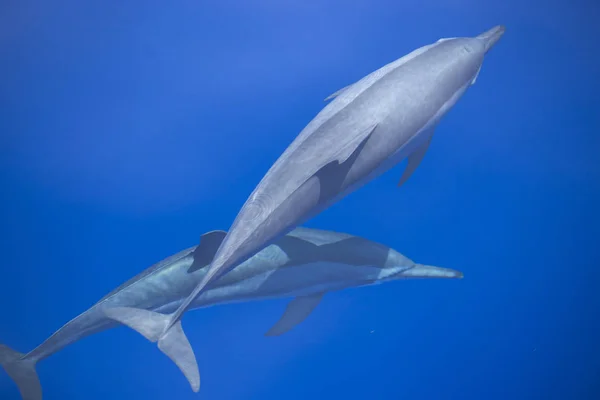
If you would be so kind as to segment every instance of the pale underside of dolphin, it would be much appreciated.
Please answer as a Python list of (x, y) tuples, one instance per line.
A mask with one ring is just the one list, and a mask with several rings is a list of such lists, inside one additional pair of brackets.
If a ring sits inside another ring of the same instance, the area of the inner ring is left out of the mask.
[[(305, 228), (297, 228), (217, 280), (194, 301), (192, 308), (202, 308), (220, 304), (286, 297), (293, 297), (281, 318), (266, 332), (269, 337), (287, 332), (306, 318), (327, 292), (410, 278), (462, 278), (462, 273), (449, 269), (417, 264), (391, 248), (362, 238), (346, 234)], [(24, 400), (41, 400), (41, 388), (35, 369), (36, 363), (82, 338), (119, 325), (109, 317), (124, 315), (133, 308), (155, 313), (169, 313), (174, 311), (206, 274), (208, 265), (226, 233), (222, 231), (214, 231), (203, 235), (199, 246), (186, 249), (154, 265), (109, 293), (89, 309), (66, 324), (43, 343), (27, 354), (22, 354), (0, 344), (0, 363), (17, 384)], [(172, 357), (196, 392), (200, 384), (198, 368), (189, 341), (173, 343), (179, 357)]]
[(408, 165), (399, 182), (403, 184), (418, 166), (427, 150), (434, 131), (440, 120), (476, 80), (481, 68), (485, 55), (504, 33), (504, 26), (497, 26), (475, 37), (448, 38), (420, 48), (401, 58), (388, 64), (330, 96), (333, 100), (307, 125), (268, 171), (241, 208), (228, 233), (218, 249), (206, 274), (190, 294), (173, 313), (163, 315), (130, 309), (112, 317), (127, 322), (129, 326), (153, 342), (168, 356), (178, 358), (168, 344), (187, 341), (180, 322), (182, 315), (193, 305), (195, 300), (211, 282), (277, 239), (408, 157)]

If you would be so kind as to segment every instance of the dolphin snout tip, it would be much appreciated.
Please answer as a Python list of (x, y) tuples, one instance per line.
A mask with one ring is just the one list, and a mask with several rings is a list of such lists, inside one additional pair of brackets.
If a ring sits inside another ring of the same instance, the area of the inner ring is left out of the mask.
[(498, 41), (502, 37), (506, 30), (505, 25), (498, 25), (477, 36), (476, 38), (482, 40), (484, 45), (485, 50), (486, 54)]
[(493, 28), (492, 29), (496, 31), (497, 31), (497, 33), (501, 35), (505, 33), (506, 29), (506, 26), (501, 24), (499, 25), (497, 25)]
[(487, 39), (493, 37), (498, 37), (502, 36), (505, 32), (506, 30), (506, 26), (504, 25), (497, 25), (492, 28), (484, 32), (477, 36), (478, 38), (483, 39)]
[(448, 269), (446, 274), (445, 277), (453, 279), (463, 279), (464, 277), (464, 273), (460, 271), (452, 269)]

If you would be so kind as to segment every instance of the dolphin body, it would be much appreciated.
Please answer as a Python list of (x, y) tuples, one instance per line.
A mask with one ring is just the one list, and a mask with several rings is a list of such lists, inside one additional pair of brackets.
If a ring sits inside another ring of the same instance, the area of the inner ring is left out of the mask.
[[(409, 278), (462, 278), (462, 273), (454, 270), (417, 264), (391, 248), (362, 238), (341, 233), (303, 228), (298, 228), (244, 262), (233, 270), (212, 283), (209, 288), (194, 300), (192, 307), (199, 308), (228, 303), (284, 297), (293, 297), (281, 319), (266, 333), (270, 336), (285, 333), (304, 320), (317, 305), (326, 292)], [(206, 275), (210, 261), (226, 233), (222, 231), (214, 231), (203, 235), (199, 245), (186, 249), (159, 262), (112, 291), (89, 309), (66, 324), (39, 346), (27, 354), (22, 354), (0, 344), (0, 363), (17, 384), (24, 400), (41, 400), (41, 387), (35, 369), (35, 364), (79, 339), (114, 327), (118, 324), (107, 316), (125, 306), (160, 313), (170, 313), (177, 309), (193, 289)], [(195, 360), (183, 372), (196, 392), (199, 388), (199, 375)], [(188, 341), (178, 344), (185, 351), (191, 351)]]
[(476, 80), (486, 54), (500, 38), (506, 28), (497, 26), (475, 37), (448, 38), (420, 48), (401, 58), (390, 63), (328, 97), (333, 100), (309, 123), (272, 166), (251, 194), (239, 212), (203, 279), (175, 312), (165, 315), (155, 314), (142, 310), (122, 309), (112, 314), (114, 319), (128, 325), (153, 342), (158, 342), (159, 349), (173, 359), (185, 364), (193, 359), (193, 355), (181, 353), (176, 343), (187, 341), (180, 322), (182, 315), (193, 305), (196, 298), (210, 283), (269, 244), (408, 157), (408, 165), (398, 184), (403, 184), (417, 167), (426, 152), (435, 129), (441, 119)]

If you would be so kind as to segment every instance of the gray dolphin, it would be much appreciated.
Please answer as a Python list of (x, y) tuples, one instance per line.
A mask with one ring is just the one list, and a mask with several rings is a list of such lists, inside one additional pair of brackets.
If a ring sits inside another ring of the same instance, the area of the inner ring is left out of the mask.
[[(228, 303), (285, 297), (294, 297), (287, 307), (283, 315), (266, 334), (272, 336), (283, 334), (304, 320), (327, 292), (409, 278), (462, 278), (462, 273), (454, 270), (417, 264), (391, 248), (362, 238), (346, 234), (298, 227), (272, 245), (265, 248), (211, 284), (208, 289), (194, 300), (191, 308), (199, 308)], [(89, 309), (66, 324), (39, 346), (27, 354), (22, 354), (0, 344), (0, 363), (17, 384), (24, 400), (41, 400), (41, 387), (35, 368), (36, 363), (79, 339), (114, 327), (119, 324), (108, 317), (121, 311), (125, 307), (134, 307), (145, 312), (170, 313), (177, 309), (193, 289), (206, 275), (209, 263), (227, 232), (214, 231), (203, 235), (199, 245), (186, 249), (159, 262), (123, 284), (104, 297)], [(176, 357), (175, 361), (185, 374), (194, 391), (198, 391), (200, 382), (195, 358), (182, 365)], [(178, 348), (194, 357), (188, 340), (178, 344)]]
[(208, 284), (275, 240), (408, 157), (408, 165), (400, 180), (401, 185), (416, 168), (426, 152), (434, 130), (440, 120), (475, 81), (482, 65), (485, 55), (504, 33), (504, 26), (498, 26), (474, 38), (448, 38), (423, 47), (383, 67), (333, 94), (330, 98), (335, 98), (303, 130), (268, 171), (242, 207), (216, 254), (205, 276), (179, 308), (171, 314), (162, 315), (129, 309), (113, 314), (113, 318), (128, 325), (153, 342), (158, 342), (159, 349), (172, 358), (192, 359), (192, 355), (182, 353), (175, 343), (186, 341), (180, 322), (181, 317)]

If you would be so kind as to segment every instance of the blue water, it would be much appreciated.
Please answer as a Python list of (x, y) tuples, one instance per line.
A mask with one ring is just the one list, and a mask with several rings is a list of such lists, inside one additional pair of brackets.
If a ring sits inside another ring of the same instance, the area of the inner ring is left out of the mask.
[[(104, 1), (100, 2), (20, 0), (0, 4), (0, 251), (3, 261), (0, 270), (0, 342), (25, 353), (115, 287), (160, 259), (196, 243), (203, 232), (228, 228), (245, 199), (277, 157), (324, 104), (323, 98), (405, 53), (443, 37), (471, 36), (503, 23), (507, 32), (489, 54), (477, 82), (440, 124), (422, 164), (403, 188), (397, 188), (401, 165), (311, 220), (306, 226), (351, 233), (390, 245), (417, 262), (459, 269), (466, 275), (462, 281), (410, 280), (328, 294), (311, 316), (294, 330), (276, 339), (263, 336), (284, 309), (288, 299), (215, 307), (186, 314), (183, 324), (198, 357), (203, 384), (198, 394), (193, 393), (177, 368), (152, 344), (125, 327), (88, 337), (41, 362), (38, 367), (45, 400), (96, 399), (499, 399), (600, 399), (600, 263), (600, 92), (599, 3), (590, 0), (334, 1)], [(0, 399), (17, 400), (20, 394), (7, 375), (0, 371)]]

